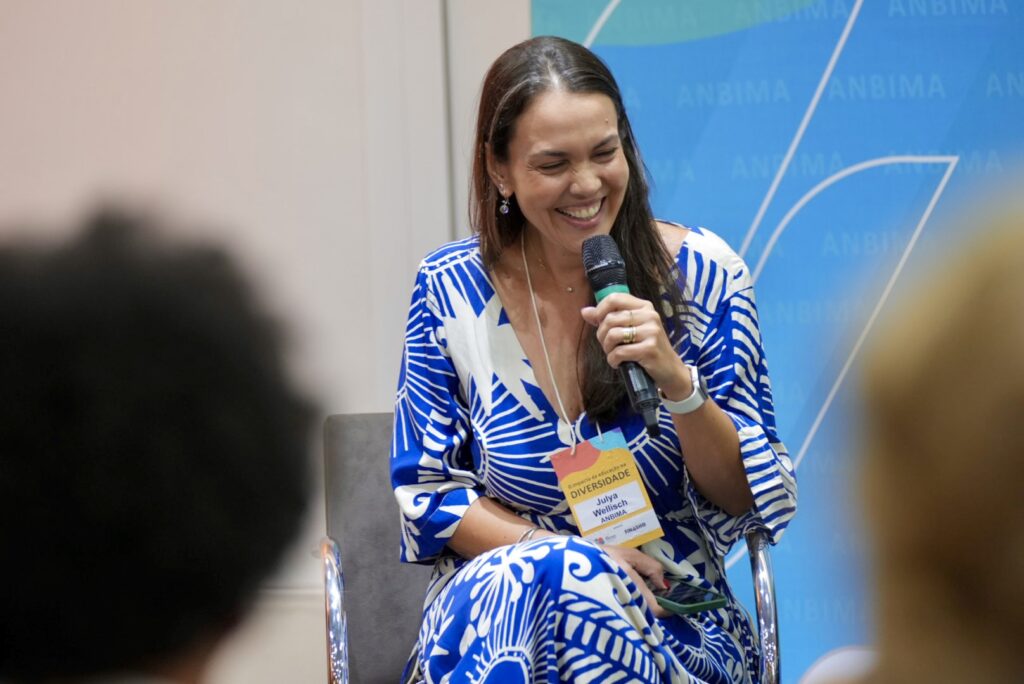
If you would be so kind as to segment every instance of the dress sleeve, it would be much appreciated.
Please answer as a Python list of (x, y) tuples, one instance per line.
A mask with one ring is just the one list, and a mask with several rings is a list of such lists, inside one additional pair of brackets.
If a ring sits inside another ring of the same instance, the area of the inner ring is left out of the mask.
[(438, 557), (469, 507), (483, 492), (483, 486), (474, 470), (470, 446), (472, 438), (468, 408), (460, 390), (460, 383), (447, 346), (437, 296), (432, 290), (432, 279), (426, 269), (420, 266), (409, 312), (395, 408), (394, 427), (390, 461), (392, 486), (400, 509), (402, 561), (427, 563)]
[(698, 367), (708, 386), (709, 393), (732, 421), (738, 433), (741, 457), (754, 500), (753, 508), (738, 517), (731, 515), (708, 500), (689, 481), (687, 494), (708, 537), (723, 556), (742, 535), (755, 529), (766, 530), (772, 543), (777, 542), (796, 510), (797, 488), (794, 469), (787, 449), (777, 434), (771, 388), (762, 343), (751, 277), (745, 264), (737, 256), (731, 273), (719, 273), (723, 280), (714, 289), (718, 306), (711, 306), (698, 357)]

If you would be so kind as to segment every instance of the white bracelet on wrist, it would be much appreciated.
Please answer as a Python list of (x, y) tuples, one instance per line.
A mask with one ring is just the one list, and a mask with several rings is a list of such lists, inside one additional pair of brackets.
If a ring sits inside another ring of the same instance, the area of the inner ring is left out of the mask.
[(697, 367), (687, 364), (686, 367), (690, 374), (691, 383), (693, 388), (689, 397), (679, 401), (674, 401), (669, 399), (661, 392), (661, 399), (662, 403), (669, 412), (676, 415), (684, 415), (695, 411), (701, 407), (708, 398), (708, 393), (704, 380), (700, 375)]

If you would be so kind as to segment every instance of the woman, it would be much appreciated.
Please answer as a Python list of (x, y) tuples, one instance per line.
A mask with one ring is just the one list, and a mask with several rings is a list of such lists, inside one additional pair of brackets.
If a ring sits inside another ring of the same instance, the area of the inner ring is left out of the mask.
[[(484, 80), (477, 125), (471, 213), (477, 236), (441, 247), (421, 263), (412, 300), (396, 407), (391, 477), (402, 513), (403, 561), (436, 563), (419, 638), (406, 672), (410, 679), (465, 681), (747, 681), (756, 675), (756, 647), (750, 626), (726, 583), (722, 556), (747, 529), (764, 528), (777, 540), (796, 507), (791, 460), (777, 436), (748, 271), (739, 258), (711, 232), (654, 221), (643, 169), (617, 85), (604, 64), (584, 47), (562, 39), (542, 36), (514, 46), (497, 59)], [(551, 455), (619, 428), (643, 477), (665, 536), (636, 548), (583, 541), (552, 466)], [(631, 293), (613, 293), (596, 305), (580, 259), (583, 239), (610, 233), (624, 256)], [(660, 437), (651, 437), (629, 407), (616, 367), (626, 360), (642, 364), (668, 402), (659, 410)], [(672, 580), (718, 590), (730, 599), (725, 607), (684, 617), (664, 612), (651, 593)], [(701, 377), (713, 396), (702, 402)]]

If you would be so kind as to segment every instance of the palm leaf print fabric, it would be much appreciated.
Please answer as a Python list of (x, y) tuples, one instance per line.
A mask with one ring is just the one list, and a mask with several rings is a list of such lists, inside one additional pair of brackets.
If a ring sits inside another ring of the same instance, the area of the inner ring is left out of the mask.
[[(666, 535), (641, 547), (662, 563), (668, 577), (717, 590), (731, 599), (725, 608), (685, 617), (656, 618), (644, 604), (634, 583), (598, 546), (580, 538), (550, 462), (550, 455), (570, 445), (569, 428), (544, 396), (484, 267), (476, 237), (447, 244), (425, 258), (418, 272), (410, 308), (396, 403), (391, 462), (392, 482), (401, 512), (403, 562), (434, 563), (419, 639), (407, 669), (412, 678), (430, 682), (756, 682), (757, 645), (748, 617), (735, 600), (725, 578), (723, 556), (745, 532), (759, 527), (776, 542), (796, 510), (796, 481), (788, 452), (776, 433), (772, 399), (750, 276), (746, 265), (721, 239), (706, 229), (693, 228), (676, 256), (687, 307), (672, 342), (684, 362), (698, 366), (714, 399), (734, 423), (755, 505), (748, 513), (734, 517), (708, 501), (691, 485), (671, 415), (660, 410), (661, 436), (649, 437), (640, 418), (625, 407), (606, 429), (620, 428), (637, 462)], [(467, 508), (481, 495), (494, 498), (534, 525), (565, 535), (497, 548), (469, 561), (445, 548)], [(574, 426), (585, 440), (597, 435), (597, 428), (583, 414)]]

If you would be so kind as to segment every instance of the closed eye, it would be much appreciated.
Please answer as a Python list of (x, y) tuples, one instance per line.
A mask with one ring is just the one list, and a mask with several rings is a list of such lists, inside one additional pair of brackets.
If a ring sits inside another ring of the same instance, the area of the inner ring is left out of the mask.
[(548, 172), (556, 171), (564, 167), (566, 162), (564, 160), (562, 161), (554, 162), (546, 164), (540, 165), (538, 167), (541, 171)]

